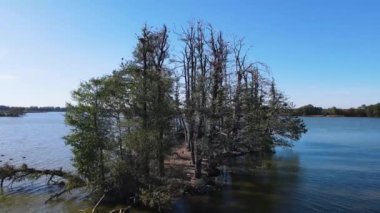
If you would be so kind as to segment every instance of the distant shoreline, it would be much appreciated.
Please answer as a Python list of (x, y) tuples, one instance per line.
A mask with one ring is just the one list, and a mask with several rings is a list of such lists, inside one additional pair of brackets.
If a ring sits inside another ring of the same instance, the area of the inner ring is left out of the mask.
[(355, 108), (343, 109), (334, 107), (325, 109), (326, 108), (318, 107), (314, 106), (310, 104), (308, 105), (293, 109), (292, 111), (292, 115), (296, 116), (317, 117), (369, 117), (380, 118), (380, 103), (376, 103), (378, 104), (368, 105), (363, 105), (357, 108)]
[(376, 117), (360, 116), (352, 116), (336, 115), (298, 115), (300, 116), (296, 115), (299, 117), (314, 118), (367, 118), (380, 119), (380, 117)]
[(22, 116), (27, 113), (34, 113), (53, 112), (65, 112), (66, 110), (66, 108), (62, 107), (54, 107), (50, 106), (42, 107), (33, 106), (29, 107), (16, 107), (0, 105), (0, 117), (18, 117)]

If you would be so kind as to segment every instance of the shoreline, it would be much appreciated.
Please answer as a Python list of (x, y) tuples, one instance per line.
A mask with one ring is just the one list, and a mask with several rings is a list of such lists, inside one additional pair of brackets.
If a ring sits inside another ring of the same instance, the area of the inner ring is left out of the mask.
[(319, 117), (334, 118), (380, 118), (380, 117), (376, 117), (360, 116), (353, 116), (337, 115), (295, 115), (298, 117)]

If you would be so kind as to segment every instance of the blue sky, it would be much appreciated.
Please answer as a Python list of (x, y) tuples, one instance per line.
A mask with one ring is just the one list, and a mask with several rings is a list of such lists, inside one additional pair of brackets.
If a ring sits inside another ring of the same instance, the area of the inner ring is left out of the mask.
[[(109, 73), (118, 66), (122, 57), (129, 59), (136, 42), (136, 36), (144, 23), (154, 26), (165, 24), (173, 31), (178, 31), (191, 20), (202, 20), (212, 24), (231, 39), (235, 36), (245, 38), (245, 43), (252, 47), (249, 54), (252, 61), (264, 61), (268, 65), (279, 86), (298, 107), (309, 103), (320, 106), (355, 107), (360, 105), (380, 102), (380, 1), (358, 0), (245, 0), (236, 1), (230, 0), (191, 1), (187, 0), (133, 0), (129, 1), (83, 0), (24, 0), (0, 0), (0, 105), (28, 106), (32, 105), (43, 106), (47, 105), (64, 106), (66, 101), (70, 101), (70, 91), (78, 87), (79, 83), (92, 77), (99, 76)], [(173, 34), (171, 38), (174, 48), (177, 39)]]

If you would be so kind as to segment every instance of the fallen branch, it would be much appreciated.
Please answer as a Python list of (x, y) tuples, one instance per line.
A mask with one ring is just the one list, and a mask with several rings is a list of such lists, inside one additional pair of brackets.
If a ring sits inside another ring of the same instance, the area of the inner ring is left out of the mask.
[(131, 206), (127, 206), (126, 208), (116, 209), (110, 211), (109, 213), (125, 213), (130, 211), (131, 210)]
[(103, 199), (104, 199), (105, 195), (104, 193), (103, 195), (99, 200), (94, 207), (92, 211), (92, 213), (95, 213), (96, 209)]
[(70, 191), (72, 189), (65, 189), (59, 192), (54, 194), (55, 195), (50, 196), (48, 200), (45, 201), (45, 204), (54, 199), (55, 198), (57, 198), (63, 194)]
[(4, 164), (6, 165), (0, 167), (0, 189), (3, 189), (3, 185), (6, 180), (10, 180), (12, 185), (14, 181), (15, 182), (19, 182), (26, 179), (33, 180), (37, 179), (43, 176), (49, 176), (47, 184), (50, 184), (53, 180), (54, 177), (60, 177), (66, 180), (68, 182), (66, 183), (62, 181), (56, 183), (65, 186), (63, 190), (53, 195), (47, 200), (44, 202), (46, 203), (52, 199), (57, 198), (63, 194), (72, 190), (76, 188), (82, 187), (86, 184), (84, 180), (78, 176), (69, 172), (66, 172), (61, 169), (55, 170), (51, 170), (47, 169), (43, 170), (38, 169), (30, 168), (25, 164), (24, 164), (19, 167), (13, 166), (8, 164)]

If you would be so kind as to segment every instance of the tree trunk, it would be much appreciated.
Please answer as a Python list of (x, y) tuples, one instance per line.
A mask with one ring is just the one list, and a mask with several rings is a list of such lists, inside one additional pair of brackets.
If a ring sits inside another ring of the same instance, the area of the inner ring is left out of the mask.
[(196, 178), (198, 179), (202, 177), (202, 158), (196, 160), (195, 169), (195, 178)]

